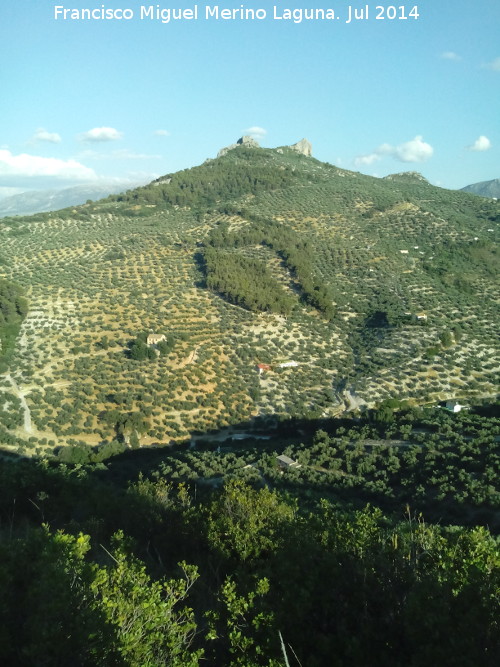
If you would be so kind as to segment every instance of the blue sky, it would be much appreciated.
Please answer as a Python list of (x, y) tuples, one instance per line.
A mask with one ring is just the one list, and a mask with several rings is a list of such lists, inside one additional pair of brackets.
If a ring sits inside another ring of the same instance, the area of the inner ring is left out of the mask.
[[(263, 146), (276, 147), (309, 138), (316, 158), (375, 176), (410, 170), (419, 171), (434, 184), (452, 188), (500, 177), (500, 2), (496, 0), (446, 0), (398, 1), (407, 15), (417, 5), (419, 18), (375, 20), (378, 5), (389, 7), (391, 2), (368, 3), (369, 19), (348, 22), (348, 0), (302, 1), (276, 0), (277, 16), (286, 9), (333, 8), (339, 19), (296, 22), (272, 17), (274, 3), (262, 0), (244, 3), (242, 7), (266, 9), (266, 20), (205, 20), (205, 4), (176, 0), (158, 5), (162, 8), (198, 8), (199, 20), (155, 21), (139, 19), (141, 1), (67, 0), (3, 0), (0, 8), (0, 196), (23, 190), (64, 186), (107, 179), (144, 180), (201, 163), (245, 133), (257, 136)], [(129, 8), (135, 13), (132, 20), (54, 20), (54, 6), (67, 8)], [(225, 2), (219, 8), (240, 8), (241, 2)], [(367, 3), (353, 3), (351, 7), (364, 8)]]

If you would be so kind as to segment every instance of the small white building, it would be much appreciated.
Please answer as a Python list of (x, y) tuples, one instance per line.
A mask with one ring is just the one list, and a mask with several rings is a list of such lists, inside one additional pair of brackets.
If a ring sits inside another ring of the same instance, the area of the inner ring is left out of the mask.
[(156, 334), (152, 333), (148, 335), (147, 340), (147, 345), (152, 345), (156, 344), (160, 342), (166, 341), (166, 336), (163, 334)]
[(289, 457), (285, 455), (278, 455), (277, 458), (278, 466), (282, 469), (297, 468), (301, 467), (300, 464), (295, 461)]
[(458, 401), (454, 401), (450, 400), (446, 402), (446, 404), (445, 408), (451, 412), (456, 413), (460, 412), (465, 406), (461, 405)]
[(296, 367), (299, 365), (298, 362), (294, 361), (286, 361), (288, 362), (283, 362), (278, 364), (278, 367), (281, 368), (292, 367)]

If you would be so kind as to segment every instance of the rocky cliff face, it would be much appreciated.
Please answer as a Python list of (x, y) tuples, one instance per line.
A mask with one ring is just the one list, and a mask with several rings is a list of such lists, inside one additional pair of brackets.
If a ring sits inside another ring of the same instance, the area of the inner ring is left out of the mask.
[(242, 137), (237, 141), (237, 145), (243, 145), (247, 147), (258, 148), (260, 147), (258, 142), (250, 136), (246, 135)]
[(221, 157), (229, 151), (239, 147), (240, 146), (244, 146), (250, 148), (260, 148), (259, 143), (251, 137), (246, 135), (239, 139), (236, 143), (223, 148), (218, 152), (217, 157)]
[(312, 144), (306, 139), (304, 138), (289, 147), (294, 150), (308, 157), (312, 157)]

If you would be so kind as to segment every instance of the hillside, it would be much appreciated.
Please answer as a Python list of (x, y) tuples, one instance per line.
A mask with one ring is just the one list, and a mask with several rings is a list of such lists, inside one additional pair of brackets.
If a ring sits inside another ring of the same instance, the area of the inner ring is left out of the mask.
[(467, 186), (461, 189), (463, 191), (489, 198), (500, 198), (500, 179), (493, 179), (495, 180), (486, 181), (473, 184)]
[[(30, 307), (0, 380), (4, 444), (21, 452), (43, 454), (68, 444), (115, 448), (117, 441), (131, 445), (162, 445), (233, 425), (293, 416), (310, 418), (339, 416), (347, 409), (372, 407), (389, 398), (407, 399), (414, 403), (435, 403), (446, 398), (459, 398), (464, 402), (495, 395), (500, 358), (496, 330), (498, 319), (498, 203), (459, 192), (436, 188), (414, 173), (380, 180), (334, 167), (287, 147), (264, 149), (241, 145), (200, 166), (162, 177), (149, 185), (101, 201), (25, 218), (6, 218), (0, 221), (0, 277), (23, 288)], [(151, 348), (144, 340), (149, 332), (165, 335), (166, 340)]]

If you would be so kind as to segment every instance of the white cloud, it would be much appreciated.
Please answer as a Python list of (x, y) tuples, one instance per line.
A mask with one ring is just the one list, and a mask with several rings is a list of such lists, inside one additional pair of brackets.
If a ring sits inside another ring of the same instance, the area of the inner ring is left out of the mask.
[(483, 67), (494, 70), (495, 71), (500, 72), (500, 57), (497, 57), (492, 61), (483, 65)]
[(381, 155), (379, 156), (386, 155), (392, 155), (396, 149), (389, 144), (385, 143), (381, 145), (376, 149), (376, 154)]
[(433, 147), (429, 144), (424, 142), (421, 135), (417, 135), (414, 139), (395, 147), (387, 143), (381, 145), (371, 153), (356, 157), (354, 162), (357, 166), (364, 165), (370, 165), (379, 160), (384, 156), (389, 156), (401, 162), (426, 162), (433, 154)]
[(418, 135), (412, 140), (402, 144), (394, 149), (393, 155), (397, 159), (403, 162), (426, 162), (433, 154), (433, 147), (422, 140), (422, 136)]
[(112, 141), (120, 139), (123, 137), (123, 133), (120, 132), (114, 128), (108, 127), (100, 127), (98, 128), (94, 128), (90, 130), (79, 135), (78, 137), (80, 141), (91, 142), (101, 142)]
[(59, 181), (85, 181), (94, 180), (98, 177), (93, 170), (72, 159), (68, 160), (43, 157), (27, 154), (14, 155), (8, 150), (0, 150), (0, 185), (15, 187), (25, 183), (29, 180), (46, 179), (55, 179)]
[(446, 51), (441, 54), (441, 58), (454, 61), (458, 61), (462, 60), (461, 56), (460, 56), (456, 53), (452, 51)]
[(355, 158), (354, 162), (356, 166), (370, 165), (377, 161), (381, 160), (381, 156), (377, 153), (373, 153), (362, 156), (359, 156)]
[(54, 143), (61, 143), (61, 138), (58, 133), (52, 133), (43, 128), (38, 128), (35, 132), (31, 140), (31, 143), (43, 142)]
[(263, 139), (267, 133), (267, 132), (268, 131), (261, 127), (257, 126), (253, 126), (244, 130), (245, 135), (249, 135), (254, 139), (258, 141)]
[(161, 129), (155, 130), (153, 134), (156, 136), (162, 137), (166, 137), (170, 136), (170, 132), (166, 131), (168, 130)]
[(468, 146), (468, 150), (481, 152), (491, 149), (491, 141), (485, 136), (481, 134), (472, 145)]

